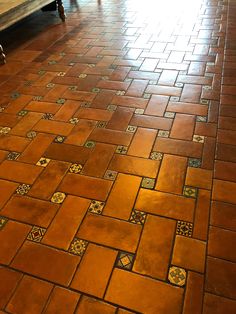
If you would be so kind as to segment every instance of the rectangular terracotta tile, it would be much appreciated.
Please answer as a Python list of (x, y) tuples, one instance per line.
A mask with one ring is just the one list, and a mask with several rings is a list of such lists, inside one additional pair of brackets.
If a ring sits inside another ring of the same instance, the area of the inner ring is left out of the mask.
[(172, 102), (171, 100), (168, 104), (167, 109), (168, 111), (173, 112), (181, 113), (185, 114), (202, 115), (207, 115), (208, 110), (208, 106), (196, 103), (180, 102)]
[(13, 182), (11, 182), (4, 180), (0, 180), (0, 188), (1, 192), (0, 197), (0, 209), (3, 208), (3, 207), (10, 198), (15, 191), (18, 186), (18, 184)]
[(43, 132), (52, 134), (65, 136), (69, 135), (72, 130), (74, 126), (74, 125), (69, 123), (63, 122), (54, 121), (50, 120), (41, 120), (33, 127), (34, 131), (39, 132)]
[[(139, 312), (156, 313), (162, 314), (171, 313), (180, 313), (181, 306), (183, 298), (183, 289), (169, 285), (163, 282), (154, 280), (146, 277), (119, 269), (115, 269), (112, 275), (111, 279), (105, 298), (105, 300), (109, 301), (113, 303), (117, 303), (123, 306)], [(159, 297), (160, 302), (156, 302), (157, 294)], [(171, 299), (171, 302), (168, 301)]]
[(72, 131), (66, 139), (65, 142), (66, 144), (79, 145), (77, 146), (84, 145), (89, 136), (95, 127), (96, 123), (95, 121), (80, 119), (80, 121), (74, 127)]
[(31, 198), (27, 196), (23, 196), (16, 194), (10, 200), (6, 205), (1, 211), (1, 214), (11, 219), (14, 219), (26, 223), (40, 226), (45, 228), (49, 225), (56, 213), (60, 205), (49, 202), (37, 199)]
[(131, 133), (126, 132), (122, 131), (105, 129), (101, 128), (96, 128), (91, 134), (88, 139), (94, 141), (100, 142), (117, 145), (121, 145), (128, 146), (130, 143), (132, 139), (133, 134)]
[(28, 138), (24, 138), (19, 136), (11, 135), (7, 135), (5, 136), (0, 138), (0, 149), (12, 151), (21, 152), (29, 145), (30, 141)]
[(181, 95), (181, 89), (177, 87), (156, 85), (149, 85), (146, 90), (147, 93), (162, 95), (173, 96), (177, 96), (177, 97)]
[(109, 121), (111, 118), (113, 113), (107, 110), (91, 108), (81, 108), (77, 111), (76, 116), (80, 119), (98, 120), (105, 121)]
[(1, 112), (0, 119), (0, 125), (3, 127), (4, 126), (12, 128), (14, 128), (14, 127), (17, 123), (18, 122), (19, 124), (19, 118), (17, 116), (10, 114), (6, 114), (8, 113)]
[(96, 245), (91, 243), (88, 246), (82, 260), (76, 273), (71, 284), (72, 288), (94, 296), (102, 298), (105, 292), (112, 270), (114, 264), (117, 256), (117, 251), (111, 249)]
[(169, 154), (184, 156), (186, 157), (199, 158), (201, 157), (202, 149), (202, 144), (200, 143), (181, 140), (172, 139), (168, 138), (164, 138), (158, 137), (154, 146), (153, 150), (156, 151)]
[(98, 177), (102, 177), (104, 174), (115, 152), (116, 147), (113, 145), (98, 143), (97, 143), (91, 155), (85, 164), (81, 173), (88, 176)]
[(60, 209), (57, 213), (49, 227), (44, 237), (41, 242), (61, 249), (67, 250), (77, 231), (90, 204), (89, 200), (69, 195), (63, 203)]
[(67, 172), (70, 166), (70, 164), (65, 162), (51, 160), (47, 166), (34, 183), (28, 194), (30, 196), (42, 199), (49, 200), (54, 192), (55, 192), (57, 187), (60, 183)]
[(25, 108), (27, 110), (42, 113), (50, 113), (54, 114), (60, 109), (61, 105), (54, 102), (36, 101), (32, 100)]
[(212, 185), (212, 180), (213, 172), (210, 170), (198, 168), (190, 167), (188, 167), (186, 177), (186, 185), (210, 190)]
[(217, 125), (214, 123), (197, 122), (196, 121), (195, 134), (196, 134), (204, 136), (215, 137), (216, 137)]
[(12, 128), (11, 133), (12, 134), (20, 136), (25, 136), (25, 134), (33, 128), (34, 128), (35, 124), (42, 118), (42, 114), (40, 113), (29, 112), (29, 113), (20, 120), (14, 128)]
[[(33, 313), (38, 313), (42, 312), (44, 307), (51, 292), (53, 288), (53, 285), (47, 282), (28, 276), (24, 276), (16, 290), (13, 296), (9, 302), (6, 309), (12, 313), (19, 313), (23, 312), (27, 314)], [(28, 292), (30, 287), (30, 293)]]
[[(102, 212), (106, 215), (126, 220), (130, 219), (129, 218), (131, 213), (138, 191), (141, 182), (141, 178), (135, 176), (127, 175), (120, 173), (117, 178), (107, 200), (106, 204)], [(124, 186), (126, 187), (124, 190)]]
[(133, 107), (143, 109), (145, 108), (148, 102), (148, 100), (143, 98), (134, 97), (128, 96), (121, 96), (115, 95), (111, 102), (111, 104), (112, 104), (124, 107), (128, 107), (132, 108)]
[(197, 85), (189, 84), (184, 84), (183, 90), (181, 96), (180, 101), (185, 102), (193, 102), (198, 103), (200, 100), (201, 90), (201, 86)]
[(152, 149), (157, 133), (157, 131), (152, 129), (138, 128), (136, 132), (135, 133), (134, 137), (128, 150), (128, 155), (130, 155), (138, 157), (149, 158)]
[(236, 204), (236, 196), (234, 192), (236, 188), (236, 183), (227, 181), (217, 180), (215, 179), (213, 182), (213, 192), (212, 196), (213, 200), (221, 201), (226, 202), (233, 203), (231, 204)]
[(164, 217), (177, 219), (187, 221), (193, 221), (193, 215), (194, 211), (195, 203), (194, 199), (187, 198), (180, 196), (161, 192), (144, 189), (140, 189), (137, 200), (135, 206), (136, 209), (150, 213), (156, 215), (164, 216)]
[(166, 130), (170, 130), (172, 122), (172, 120), (167, 118), (152, 116), (145, 115), (141, 115), (135, 114), (131, 120), (130, 124), (133, 125), (140, 127), (158, 129)]
[(112, 116), (106, 127), (109, 129), (124, 131), (126, 131), (127, 128), (134, 111), (134, 109), (128, 108), (118, 107)]
[(193, 135), (194, 131), (195, 123), (195, 118), (193, 115), (181, 114), (177, 113), (174, 119), (174, 121), (171, 129), (170, 136), (172, 138), (186, 140), (192, 140)]
[[(63, 98), (71, 100), (84, 101), (90, 102), (93, 101), (96, 95), (95, 93), (84, 91), (72, 91), (66, 90), (63, 95)], [(67, 90), (67, 85), (66, 88)]]
[(235, 311), (236, 305), (236, 301), (235, 301), (231, 299), (221, 297), (213, 294), (207, 293), (205, 293), (204, 298), (203, 314), (208, 314), (215, 313), (219, 314), (225, 312), (231, 314), (233, 314)]
[(145, 59), (145, 60), (142, 64), (141, 68), (139, 69), (142, 71), (154, 71), (157, 65), (158, 61), (159, 60), (153, 59)]
[(174, 221), (169, 219), (148, 215), (145, 223), (144, 228), (138, 248), (133, 268), (134, 271), (142, 274), (150, 276), (157, 279), (166, 280), (169, 264), (170, 257), (172, 249), (172, 243), (174, 236), (176, 225)]
[(162, 117), (163, 116), (167, 106), (169, 98), (169, 96), (166, 96), (152, 95), (150, 100), (149, 101), (145, 111), (145, 114), (149, 115), (160, 116)]
[(126, 156), (118, 154), (115, 154), (109, 166), (110, 169), (115, 171), (120, 172), (147, 177), (154, 178), (156, 177), (160, 163), (159, 161), (141, 158), (130, 156)]
[(214, 166), (215, 150), (216, 145), (216, 141), (215, 139), (210, 137), (206, 137), (204, 143), (203, 147), (202, 160), (202, 168), (206, 169), (213, 170)]
[(211, 225), (227, 229), (234, 231), (236, 231), (236, 205), (215, 201), (213, 201), (212, 204), (211, 210), (210, 223)]
[(146, 88), (148, 84), (148, 81), (146, 80), (140, 80), (134, 79), (130, 85), (126, 93), (127, 96), (140, 97), (142, 97), (143, 93), (144, 93)]
[(212, 257), (208, 257), (207, 259), (206, 274), (206, 283), (205, 287), (206, 291), (221, 296), (228, 298), (235, 299), (236, 297), (235, 282), (235, 278), (236, 264), (229, 261), (227, 261), (220, 259)]
[(95, 242), (95, 243), (130, 252), (135, 252), (138, 244), (140, 233), (141, 235), (141, 226), (124, 221), (112, 218), (94, 214), (89, 213), (85, 218), (79, 229), (79, 230), (76, 236), (85, 240)]
[(112, 186), (112, 182), (108, 180), (75, 174), (67, 174), (58, 188), (58, 191), (64, 192), (70, 194), (87, 198), (103, 201), (107, 198), (109, 192)]
[(161, 75), (158, 81), (158, 84), (162, 85), (173, 86), (175, 83), (176, 79), (178, 75), (178, 71), (170, 70), (163, 70)]
[(40, 167), (33, 165), (22, 163), (16, 161), (12, 161), (6, 160), (0, 165), (0, 177), (7, 180), (12, 180), (18, 182), (29, 184), (32, 184), (40, 174), (43, 170), (42, 167)]
[(29, 241), (26, 241), (21, 248), (11, 264), (14, 268), (33, 275), (43, 279), (45, 279), (61, 285), (68, 286), (76, 270), (78, 264), (80, 260), (79, 256), (72, 255), (38, 243)]
[(7, 265), (11, 262), (18, 250), (21, 246), (26, 238), (28, 234), (31, 229), (31, 227), (27, 225), (13, 221), (8, 221), (1, 231), (0, 235), (1, 247), (0, 256), (0, 260), (1, 264), (3, 264)]
[[(172, 264), (175, 265), (179, 266), (183, 268), (199, 272), (204, 273), (205, 265), (206, 246), (206, 242), (205, 242), (191, 238), (189, 238), (182, 236), (177, 235), (175, 239), (175, 241), (172, 259)], [(191, 252), (191, 254), (188, 253)]]
[(186, 291), (183, 310), (183, 314), (191, 314), (195, 312), (197, 313), (201, 313), (202, 311), (203, 296), (204, 282), (204, 276), (198, 273), (192, 272), (193, 271), (189, 272), (188, 273)]
[(81, 102), (77, 101), (67, 100), (58, 110), (56, 114), (54, 115), (54, 119), (58, 121), (65, 121), (65, 122), (69, 120), (75, 113), (77, 111), (81, 104)]
[(50, 296), (47, 306), (45, 310), (45, 314), (52, 314), (56, 313), (61, 314), (65, 313), (65, 312), (69, 314), (73, 314), (76, 308), (78, 302), (80, 298), (80, 294), (63, 288), (58, 286), (55, 286)]
[[(22, 274), (20, 273), (5, 267), (1, 266), (0, 267), (0, 274), (1, 278), (0, 295), (1, 295), (0, 302), (0, 308), (3, 309), (4, 309), (8, 302), (11, 296), (22, 277)], [(0, 311), (1, 314), (3, 314), (6, 312)]]
[(165, 192), (173, 193), (182, 194), (185, 176), (185, 174), (187, 166), (187, 158), (183, 157), (176, 156), (170, 155), (164, 155), (161, 165), (156, 184), (155, 189)]
[(110, 304), (104, 302), (97, 299), (92, 298), (84, 295), (81, 300), (79, 304), (79, 306), (76, 312), (74, 313), (79, 314), (100, 313), (105, 314), (115, 314), (116, 312), (116, 308)]

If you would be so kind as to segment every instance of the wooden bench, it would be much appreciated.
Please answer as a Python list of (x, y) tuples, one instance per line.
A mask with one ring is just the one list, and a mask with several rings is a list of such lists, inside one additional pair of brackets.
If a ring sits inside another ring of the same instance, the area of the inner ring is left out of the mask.
[[(18, 21), (22, 19), (36, 11), (55, 1), (53, 0), (0, 0), (0, 31), (4, 30)], [(60, 18), (65, 22), (64, 6), (63, 8), (62, 0), (56, 0), (59, 14)], [(0, 64), (6, 63), (5, 55), (2, 47), (0, 44)]]

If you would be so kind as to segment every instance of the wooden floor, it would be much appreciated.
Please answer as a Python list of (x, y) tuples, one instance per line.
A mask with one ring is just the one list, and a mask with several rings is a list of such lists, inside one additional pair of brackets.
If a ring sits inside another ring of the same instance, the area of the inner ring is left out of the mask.
[(0, 313), (33, 314), (41, 313), (118, 314), (138, 313), (157, 314), (236, 314), (236, 76), (236, 0), (167, 0), (101, 0), (64, 1), (67, 15), (66, 23), (62, 23), (55, 12), (37, 12), (1, 34), (1, 41), (7, 53), (7, 64), (0, 67), (0, 271)]

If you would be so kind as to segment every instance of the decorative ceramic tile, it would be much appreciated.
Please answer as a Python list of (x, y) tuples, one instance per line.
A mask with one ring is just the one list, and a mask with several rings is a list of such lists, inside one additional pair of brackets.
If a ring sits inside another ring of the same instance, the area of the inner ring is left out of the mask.
[(163, 153), (159, 152), (157, 152), (153, 151), (152, 153), (151, 151), (150, 158), (150, 159), (154, 160), (158, 160), (161, 161), (163, 157)]
[(131, 69), (133, 71), (138, 71), (140, 67), (136, 66), (132, 66)]
[(196, 121), (199, 122), (207, 122), (207, 116), (197, 116)]
[(209, 104), (209, 100), (203, 99), (201, 99), (200, 102), (202, 104)]
[(65, 136), (57, 135), (55, 139), (54, 140), (55, 143), (63, 143), (66, 138)]
[(116, 263), (116, 267), (122, 268), (124, 269), (131, 270), (134, 260), (134, 255), (126, 252), (119, 252), (118, 257)]
[(28, 131), (26, 135), (27, 137), (28, 138), (33, 139), (34, 138), (38, 135), (37, 134), (35, 131), (29, 131), (29, 133)]
[(11, 93), (11, 97), (12, 99), (16, 99), (20, 97), (22, 95), (18, 92), (16, 91)]
[(155, 185), (155, 179), (151, 178), (143, 178), (141, 183), (141, 187), (149, 189), (153, 189)]
[(60, 204), (65, 200), (66, 196), (66, 194), (61, 192), (55, 192), (52, 197), (51, 200), (51, 202), (55, 203)]
[(57, 76), (61, 76), (61, 77), (65, 76), (66, 73), (64, 72), (59, 72), (58, 71)]
[(69, 65), (70, 66), (74, 66), (76, 64), (74, 62), (70, 62)]
[(73, 254), (76, 255), (78, 255), (82, 257), (86, 250), (88, 243), (87, 241), (81, 239), (75, 238), (74, 238), (72, 242), (68, 251)]
[(164, 115), (164, 117), (173, 119), (175, 117), (175, 113), (173, 112), (166, 112)]
[(67, 88), (71, 91), (76, 91), (77, 90), (77, 86), (70, 86)]
[(1, 106), (0, 107), (0, 112), (3, 112), (6, 108)]
[(109, 80), (109, 77), (107, 76), (102, 76), (102, 80)]
[(189, 158), (188, 163), (189, 166), (192, 167), (197, 168), (201, 167), (201, 159), (191, 158)]
[(183, 83), (176, 83), (175, 86), (177, 87), (181, 87), (179, 88), (183, 87)]
[(79, 118), (73, 117), (75, 118), (72, 118), (68, 121), (72, 124), (77, 124), (79, 122)]
[(107, 122), (105, 121), (98, 121), (96, 125), (97, 128), (105, 128), (107, 124)]
[(145, 223), (146, 215), (146, 213), (141, 211), (136, 210), (134, 209), (131, 214), (129, 221), (132, 223), (142, 225)]
[(213, 62), (207, 62), (207, 66), (214, 66), (216, 64)]
[(39, 70), (41, 71), (38, 71), (38, 75), (42, 76), (43, 75), (47, 72), (43, 70)]
[(32, 86), (33, 83), (34, 82), (29, 80), (24, 82), (24, 86)]
[(194, 198), (198, 197), (197, 196), (197, 189), (193, 187), (184, 186), (183, 195), (187, 197)]
[(99, 93), (100, 92), (100, 88), (93, 88), (92, 91), (94, 93)]
[(42, 239), (46, 231), (46, 229), (36, 226), (33, 226), (30, 232), (27, 237), (27, 241), (28, 240), (36, 242), (40, 242)]
[(57, 63), (57, 61), (55, 60), (51, 60), (47, 63), (50, 65), (58, 64)]
[(177, 224), (176, 230), (176, 234), (188, 237), (191, 237), (192, 235), (193, 228), (193, 224), (189, 222), (182, 221), (178, 221)]
[(184, 286), (186, 281), (186, 271), (183, 269), (178, 267), (172, 266), (171, 266), (169, 270), (168, 277), (168, 279), (170, 282), (171, 283), (178, 286)]
[(93, 213), (100, 214), (101, 214), (103, 209), (105, 205), (105, 203), (100, 201), (94, 200), (92, 200), (90, 205), (88, 209), (88, 211)]
[(49, 83), (45, 86), (48, 88), (52, 88), (56, 85), (53, 83)]
[(136, 110), (135, 108), (135, 114), (143, 114), (144, 113), (144, 109), (137, 108)]
[(7, 156), (7, 159), (10, 160), (16, 160), (20, 155), (20, 153), (16, 152), (9, 152)]
[(20, 195), (24, 195), (28, 193), (31, 187), (30, 185), (26, 184), (21, 184), (21, 186), (20, 184), (16, 190), (16, 193)]
[(211, 86), (207, 85), (202, 87), (204, 91), (205, 90), (211, 90), (213, 88)]
[(133, 133), (137, 130), (137, 126), (135, 126), (129, 125), (126, 130), (128, 132)]
[(126, 154), (128, 150), (128, 147), (127, 146), (119, 145), (118, 147), (117, 145), (116, 152), (116, 153), (121, 154)]
[(46, 167), (50, 161), (52, 159), (44, 158), (46, 157), (41, 157), (37, 163), (36, 164), (37, 166)]
[(159, 130), (158, 133), (158, 137), (165, 137), (165, 138), (169, 137), (169, 131), (161, 130)]
[(67, 54), (64, 52), (60, 52), (59, 55), (63, 57), (64, 56)]
[(58, 104), (64, 104), (66, 100), (62, 98), (60, 98), (55, 102)]
[(214, 77), (214, 73), (205, 73), (205, 76), (210, 77)]
[(11, 128), (9, 127), (0, 127), (0, 134), (8, 134), (11, 130)]
[(17, 115), (19, 116), (23, 116), (22, 117), (28, 114), (28, 110), (23, 110), (19, 111)]
[(108, 170), (105, 172), (104, 179), (107, 179), (113, 181), (116, 179), (118, 172), (110, 170)]
[(193, 141), (196, 142), (200, 143), (204, 143), (204, 136), (197, 135), (193, 135)]
[(41, 101), (43, 98), (43, 96), (34, 96), (33, 99), (35, 101)]
[(88, 148), (94, 148), (96, 144), (94, 141), (87, 141), (84, 146)]
[(75, 163), (71, 165), (69, 169), (70, 174), (71, 173), (75, 173), (76, 174), (80, 173), (83, 167), (81, 164), (79, 164)]
[(144, 93), (143, 96), (144, 99), (150, 99), (151, 98), (151, 94), (147, 93)]
[(82, 108), (87, 108), (91, 107), (91, 103), (89, 102), (82, 102), (80, 106)]
[(88, 64), (88, 67), (93, 68), (97, 65), (94, 64)]
[(8, 220), (7, 218), (0, 216), (0, 230), (5, 226)]
[(83, 73), (78, 76), (78, 77), (83, 79), (87, 77), (87, 76), (88, 75)]
[(118, 108), (117, 107), (116, 105), (111, 105), (113, 104), (107, 106), (107, 108), (108, 111), (114, 111)]
[(150, 80), (149, 83), (151, 85), (156, 85), (157, 83), (157, 81), (155, 80)]
[(177, 102), (179, 101), (179, 97), (171, 96), (170, 99), (170, 101)]
[(121, 96), (125, 95), (125, 91), (119, 90), (116, 92), (116, 95)]
[(45, 113), (42, 117), (42, 119), (49, 120), (53, 119), (54, 115), (50, 113)]
[(111, 64), (109, 67), (109, 69), (116, 69), (117, 67), (117, 65)]

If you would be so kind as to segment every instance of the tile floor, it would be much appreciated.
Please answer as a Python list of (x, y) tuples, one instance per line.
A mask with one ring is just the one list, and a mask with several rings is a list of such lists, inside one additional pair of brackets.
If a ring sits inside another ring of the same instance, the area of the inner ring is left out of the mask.
[(0, 279), (0, 313), (59, 313), (64, 314), (77, 313), (100, 314), (110, 313), (197, 314), (236, 314), (236, 100), (236, 0), (170, 0), (166, 1), (154, 0), (82, 0), (78, 1), (64, 1), (67, 13), (66, 24), (62, 23), (55, 14), (38, 12), (3, 33), (1, 41), (7, 52), (7, 64), (0, 68), (0, 217)]

